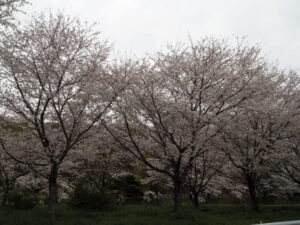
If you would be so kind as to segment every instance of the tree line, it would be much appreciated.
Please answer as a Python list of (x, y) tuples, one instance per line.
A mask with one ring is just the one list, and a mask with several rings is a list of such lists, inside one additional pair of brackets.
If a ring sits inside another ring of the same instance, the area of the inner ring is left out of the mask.
[(5, 32), (1, 32), (0, 53), (0, 80), (1, 130), (0, 145), (1, 149), (0, 176), (3, 192), (7, 193), (19, 179), (25, 185), (33, 185), (41, 178), (48, 184), (48, 214), (54, 216), (59, 183), (65, 173), (71, 173), (73, 182), (80, 174), (90, 178), (101, 177), (104, 186), (106, 173), (116, 174), (128, 170), (129, 161), (139, 163), (149, 170), (151, 181), (165, 181), (173, 188), (173, 205), (176, 212), (181, 211), (183, 191), (190, 192), (195, 205), (199, 205), (199, 196), (209, 192), (219, 193), (225, 187), (239, 194), (248, 193), (253, 210), (258, 211), (257, 194), (264, 190), (275, 190), (278, 195), (285, 194), (288, 189), (295, 193), (299, 192), (300, 177), (299, 92), (299, 78), (296, 72), (284, 70), (267, 62), (258, 46), (251, 46), (240, 39), (235, 45), (228, 41), (210, 38), (169, 46), (164, 50), (138, 59), (113, 59), (108, 55), (112, 48), (95, 28), (77, 19), (60, 14), (35, 16), (29, 24), (13, 26), (1, 21)]

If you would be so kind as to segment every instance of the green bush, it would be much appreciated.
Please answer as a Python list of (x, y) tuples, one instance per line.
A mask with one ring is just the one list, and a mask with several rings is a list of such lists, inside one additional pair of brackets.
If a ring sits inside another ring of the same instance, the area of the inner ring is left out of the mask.
[(99, 191), (89, 187), (88, 185), (82, 184), (78, 184), (75, 188), (68, 203), (72, 206), (77, 208), (81, 208), (97, 210), (105, 210), (113, 208), (113, 207), (115, 203), (115, 197), (113, 193), (105, 190), (101, 191)]
[(16, 209), (30, 209), (34, 208), (37, 204), (38, 203), (38, 199), (36, 193), (33, 193), (32, 191), (24, 189), (18, 189), (20, 190), (16, 190), (9, 193), (8, 198), (9, 205)]
[(116, 190), (121, 193), (125, 195), (126, 199), (126, 202), (141, 202), (142, 200), (143, 193), (141, 189), (142, 188), (140, 183), (135, 177), (131, 175), (129, 175), (120, 177), (119, 178), (114, 180), (114, 184), (112, 185), (112, 189)]

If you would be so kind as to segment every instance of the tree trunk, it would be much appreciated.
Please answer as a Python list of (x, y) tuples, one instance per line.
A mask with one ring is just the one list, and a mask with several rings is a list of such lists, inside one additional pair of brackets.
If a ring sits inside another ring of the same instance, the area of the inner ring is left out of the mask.
[(57, 202), (58, 190), (57, 180), (58, 168), (57, 164), (55, 163), (56, 162), (52, 163), (50, 176), (49, 177), (49, 189), (48, 206), (48, 214), (50, 217), (54, 217), (55, 215), (55, 207)]
[(7, 202), (9, 189), (8, 187), (5, 187), (3, 195), (2, 204), (2, 206), (5, 206)]
[(181, 211), (182, 207), (182, 182), (179, 176), (180, 175), (175, 176), (174, 180), (173, 178), (174, 186), (174, 205), (173, 210), (174, 212), (178, 212)]
[(193, 192), (193, 203), (195, 207), (198, 207), (199, 205), (199, 196), (197, 192)]
[(256, 192), (256, 188), (255, 183), (251, 180), (249, 178), (248, 182), (249, 198), (250, 196), (251, 207), (254, 212), (258, 212), (259, 210), (257, 199)]
[(105, 170), (102, 174), (101, 184), (102, 186), (101, 188), (103, 191), (106, 187), (106, 172)]

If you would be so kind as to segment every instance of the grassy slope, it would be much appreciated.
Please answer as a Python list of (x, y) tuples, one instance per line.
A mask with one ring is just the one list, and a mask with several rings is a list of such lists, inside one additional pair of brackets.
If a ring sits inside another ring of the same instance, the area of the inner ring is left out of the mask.
[(278, 221), (291, 220), (300, 220), (300, 205), (294, 205), (288, 206), (282, 205), (266, 206), (262, 207), (262, 212), (258, 213), (254, 213), (240, 206), (224, 205), (208, 205), (202, 206), (197, 209), (191, 206), (185, 206), (183, 212), (176, 215), (171, 212), (171, 206), (140, 205), (124, 205), (112, 211), (104, 212), (91, 212), (84, 210), (77, 210), (63, 206), (59, 206), (57, 219), (54, 221), (49, 220), (46, 215), (46, 209), (44, 205), (31, 210), (14, 210), (7, 208), (0, 209), (0, 224), (3, 225), (248, 225), (253, 223)]

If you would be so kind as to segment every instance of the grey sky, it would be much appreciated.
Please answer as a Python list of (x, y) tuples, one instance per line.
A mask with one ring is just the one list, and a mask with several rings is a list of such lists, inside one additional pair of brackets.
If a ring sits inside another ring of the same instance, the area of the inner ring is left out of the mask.
[(300, 51), (300, 0), (211, 0), (207, 1), (201, 0), (83, 0), (31, 0), (32, 5), (26, 7), (26, 11), (30, 13), (58, 9), (64, 10), (68, 14), (78, 16), (85, 20), (99, 23), (99, 28), (105, 38), (114, 44), (114, 49), (122, 55), (130, 56), (135, 55), (139, 56), (146, 52), (152, 52), (160, 49), (167, 43), (173, 43), (179, 41), (188, 41), (188, 34), (195, 40), (207, 36), (231, 38), (247, 36), (250, 43), (259, 43), (263, 48), (265, 54), (273, 61), (278, 60), (281, 66), (285, 68), (293, 68), (300, 72), (300, 57), (298, 56)]

